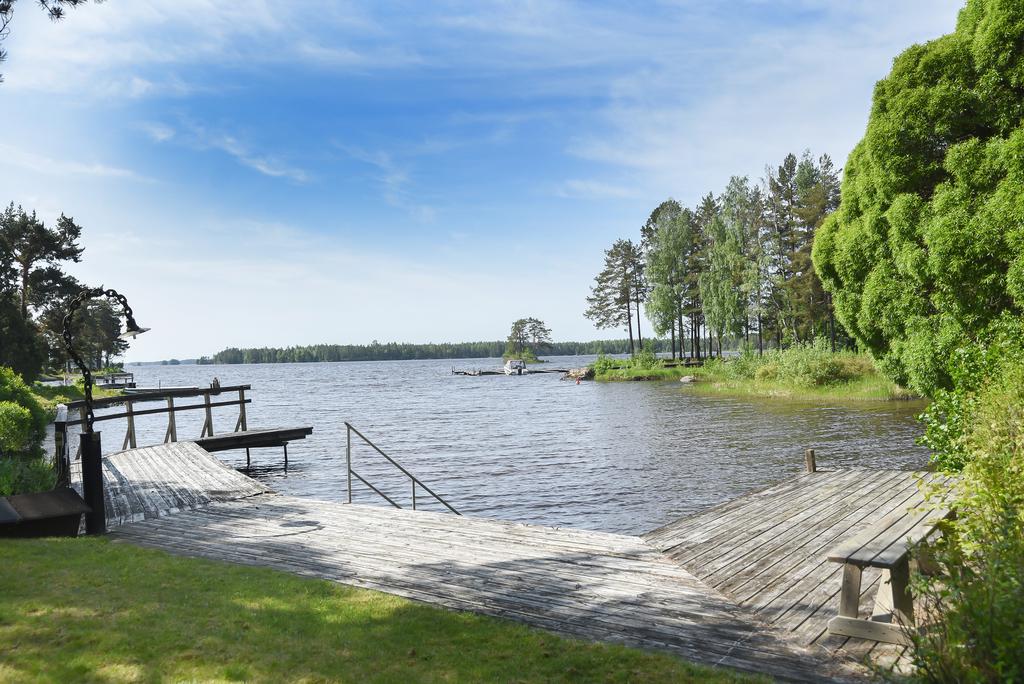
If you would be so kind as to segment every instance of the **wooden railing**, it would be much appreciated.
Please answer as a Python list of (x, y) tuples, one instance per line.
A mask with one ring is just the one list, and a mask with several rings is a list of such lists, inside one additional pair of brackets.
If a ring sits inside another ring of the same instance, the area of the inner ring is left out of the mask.
[[(239, 411), (233, 432), (247, 431), (246, 405), (253, 401), (245, 396), (245, 392), (251, 389), (250, 385), (157, 390), (93, 400), (93, 409), (123, 406), (125, 411), (95, 415), (94, 423), (113, 420), (126, 419), (127, 427), (121, 449), (137, 448), (135, 419), (141, 416), (161, 414), (167, 414), (167, 426), (163, 443), (178, 441), (176, 416), (177, 412), (200, 410), (205, 411), (205, 418), (199, 439), (214, 435), (213, 408), (239, 406)], [(84, 431), (86, 424), (86, 414), (83, 400), (68, 402), (66, 414), (59, 413), (55, 425), (55, 461), (67, 463), (69, 452), (67, 434), (68, 425), (79, 424)], [(137, 405), (165, 401), (164, 407), (137, 409)], [(202, 403), (176, 404), (175, 400), (202, 397)], [(226, 394), (237, 393), (237, 399), (214, 401), (214, 397)], [(77, 413), (77, 417), (72, 420), (71, 413)]]

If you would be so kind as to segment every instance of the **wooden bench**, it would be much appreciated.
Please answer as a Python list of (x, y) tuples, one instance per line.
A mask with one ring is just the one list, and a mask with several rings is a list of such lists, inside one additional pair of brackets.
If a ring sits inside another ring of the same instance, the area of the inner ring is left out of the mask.
[[(886, 516), (829, 552), (828, 560), (844, 564), (840, 599), (839, 614), (828, 622), (828, 633), (898, 644), (909, 644), (908, 630), (915, 625), (913, 599), (909, 590), (910, 564), (910, 551), (934, 534), (939, 522), (952, 516), (948, 509), (933, 509), (925, 512), (914, 511)], [(872, 615), (864, 620), (859, 617), (862, 571), (867, 567), (881, 568), (882, 574)]]

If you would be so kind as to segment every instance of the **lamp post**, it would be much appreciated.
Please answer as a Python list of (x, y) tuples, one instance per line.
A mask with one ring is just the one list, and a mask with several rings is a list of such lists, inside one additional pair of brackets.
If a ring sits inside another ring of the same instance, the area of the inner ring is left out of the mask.
[(92, 393), (92, 374), (87, 365), (75, 350), (73, 344), (72, 322), (76, 311), (91, 299), (105, 297), (120, 304), (126, 321), (126, 330), (120, 337), (124, 339), (133, 338), (149, 329), (137, 326), (132, 310), (125, 297), (114, 290), (100, 287), (84, 289), (73, 299), (63, 320), (62, 334), (66, 350), (83, 375), (84, 385), (84, 395), (85, 427), (80, 436), (80, 440), (83, 498), (92, 511), (85, 515), (87, 535), (106, 533), (105, 507), (101, 447), (101, 433), (93, 431), (94, 413)]

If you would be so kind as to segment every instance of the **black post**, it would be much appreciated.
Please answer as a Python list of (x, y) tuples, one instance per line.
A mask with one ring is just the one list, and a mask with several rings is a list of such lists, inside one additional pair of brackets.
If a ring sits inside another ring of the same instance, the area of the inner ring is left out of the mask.
[(85, 432), (80, 435), (83, 498), (92, 511), (85, 514), (86, 528), (86, 533), (90, 535), (104, 534), (106, 530), (104, 487), (102, 468), (101, 443), (101, 432)]

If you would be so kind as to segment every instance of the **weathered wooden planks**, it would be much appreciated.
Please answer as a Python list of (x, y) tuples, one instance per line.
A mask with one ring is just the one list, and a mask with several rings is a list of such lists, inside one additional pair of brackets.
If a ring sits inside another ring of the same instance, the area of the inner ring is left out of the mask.
[[(932, 480), (932, 475), (911, 472), (852, 470), (808, 473), (761, 492), (728, 503), (692, 517), (676, 521), (644, 535), (645, 540), (663, 551), (666, 556), (803, 646), (818, 646), (857, 659), (871, 651), (873, 657), (892, 658), (894, 651), (867, 641), (837, 639), (826, 634), (827, 621), (838, 613), (842, 567), (828, 561), (829, 551), (837, 544), (852, 538), (886, 516), (899, 517), (922, 502), (919, 480)], [(862, 575), (860, 605), (870, 604), (877, 590), (880, 572), (867, 568)]]
[(269, 567), (379, 590), (443, 606), (509, 618), (573, 636), (667, 650), (696, 661), (767, 673), (786, 680), (821, 681), (838, 674), (829, 661), (773, 635), (761, 622), (636, 537), (376, 507), (330, 503), (273, 495), (223, 503), (119, 528), (113, 538), (185, 554)]
[[(192, 442), (176, 442), (119, 452), (103, 457), (103, 467), (107, 521), (108, 527), (158, 517), (207, 505), (214, 502), (238, 499), (268, 492), (267, 488), (224, 464)], [(72, 486), (81, 491), (81, 474), (80, 461), (73, 461), (71, 470)]]

